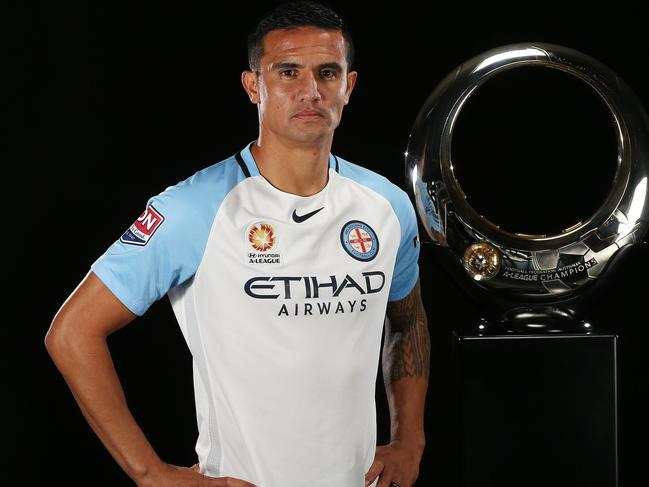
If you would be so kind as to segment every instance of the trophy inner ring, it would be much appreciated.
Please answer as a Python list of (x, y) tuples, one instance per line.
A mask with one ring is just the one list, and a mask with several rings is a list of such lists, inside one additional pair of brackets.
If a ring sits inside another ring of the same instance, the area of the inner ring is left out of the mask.
[(549, 63), (521, 64), (507, 66), (473, 86), (457, 104), (449, 125), (446, 141), (447, 158), (442, 158), (443, 175), (453, 201), (474, 228), (483, 229), (523, 242), (548, 242), (581, 232), (596, 218), (608, 217), (618, 202), (614, 200), (626, 178), (618, 174), (621, 167), (621, 138), (617, 117), (604, 96), (584, 75)]

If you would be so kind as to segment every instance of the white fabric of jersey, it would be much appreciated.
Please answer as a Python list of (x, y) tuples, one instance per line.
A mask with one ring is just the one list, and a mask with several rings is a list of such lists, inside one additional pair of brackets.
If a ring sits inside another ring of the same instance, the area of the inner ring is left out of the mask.
[(262, 487), (362, 487), (376, 449), (375, 387), (387, 301), (401, 300), (411, 292), (417, 280), (419, 250), (415, 212), (406, 193), (377, 173), (330, 154), (329, 181), (319, 193), (305, 197), (283, 192), (272, 185), (260, 174), (250, 149), (252, 142), (237, 154), (200, 171), (148, 200), (145, 210), (137, 221), (92, 264), (91, 269), (126, 307), (139, 316), (166, 293), (193, 358), (193, 373), (198, 431), (196, 450), (202, 473), (214, 477), (229, 476), (243, 479)]

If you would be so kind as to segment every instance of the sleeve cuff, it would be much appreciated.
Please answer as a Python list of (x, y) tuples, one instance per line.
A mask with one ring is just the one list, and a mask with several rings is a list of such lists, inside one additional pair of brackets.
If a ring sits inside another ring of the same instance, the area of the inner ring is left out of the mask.
[(99, 262), (96, 262), (91, 265), (91, 269), (95, 274), (115, 296), (119, 301), (133, 313), (139, 316), (143, 315), (146, 310), (146, 307), (129, 299), (126, 291), (124, 287), (120, 285), (111, 272)]

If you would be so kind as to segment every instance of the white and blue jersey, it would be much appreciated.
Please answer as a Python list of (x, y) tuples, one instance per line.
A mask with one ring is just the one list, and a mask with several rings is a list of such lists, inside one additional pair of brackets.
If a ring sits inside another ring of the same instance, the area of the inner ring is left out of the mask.
[(154, 302), (167, 294), (193, 358), (194, 388), (199, 435), (196, 446), (201, 473), (214, 477), (229, 476), (243, 479), (262, 487), (361, 487), (375, 454), (376, 440), (375, 385), (387, 302), (406, 298), (417, 282), (419, 250), (415, 212), (405, 192), (380, 175), (330, 154), (328, 183), (319, 193), (306, 197), (280, 191), (261, 176), (250, 149), (252, 142), (236, 155), (208, 167), (151, 198), (135, 223), (92, 264), (91, 269), (126, 307), (139, 316)]

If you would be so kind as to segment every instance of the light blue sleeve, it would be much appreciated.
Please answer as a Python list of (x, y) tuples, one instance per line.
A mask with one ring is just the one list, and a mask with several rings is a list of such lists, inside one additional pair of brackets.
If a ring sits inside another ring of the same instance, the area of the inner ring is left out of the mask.
[(145, 209), (138, 219), (91, 265), (91, 269), (127, 308), (137, 315), (142, 315), (153, 303), (161, 298), (172, 288), (182, 283), (194, 275), (202, 259), (211, 227), (218, 208), (227, 193), (242, 178), (237, 173), (237, 166), (226, 160), (202, 170), (181, 182), (148, 199)]
[(396, 301), (405, 298), (413, 289), (419, 276), (419, 269), (418, 262), (420, 249), (416, 216), (414, 209), (406, 193), (399, 188), (397, 192), (390, 200), (401, 226), (401, 232), (400, 243), (397, 254), (388, 301)]
[(152, 303), (164, 296), (168, 290), (192, 276), (200, 259), (200, 247), (192, 243), (191, 209), (176, 195), (177, 189), (168, 189), (160, 194), (149, 199), (143, 212), (138, 219), (143, 226), (151, 225), (150, 231), (155, 226), (153, 233), (149, 235), (138, 232), (137, 221), (91, 265), (91, 269), (127, 308), (137, 315), (142, 315)]

